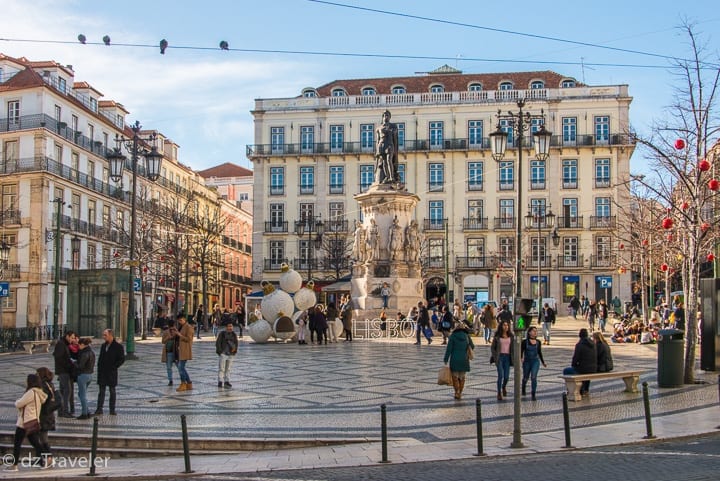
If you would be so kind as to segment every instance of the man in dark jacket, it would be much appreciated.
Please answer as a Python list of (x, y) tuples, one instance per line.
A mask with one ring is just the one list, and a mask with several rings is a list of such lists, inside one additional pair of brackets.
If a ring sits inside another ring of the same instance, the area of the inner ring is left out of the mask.
[(103, 414), (106, 387), (109, 388), (110, 394), (109, 401), (110, 415), (116, 415), (116, 393), (115, 389), (118, 382), (118, 369), (124, 363), (125, 357), (123, 346), (117, 342), (111, 329), (105, 329), (102, 335), (105, 342), (101, 346), (99, 355), (97, 368), (99, 391), (96, 411), (95, 414)]
[[(565, 368), (563, 374), (567, 375), (578, 374), (585, 374), (596, 373), (598, 369), (597, 360), (597, 353), (595, 344), (589, 337), (588, 329), (584, 328), (579, 330), (579, 342), (576, 344), (572, 360), (571, 367)], [(580, 391), (580, 395), (589, 393), (590, 381), (583, 381)]]
[(424, 334), (429, 344), (433, 343), (432, 342), (432, 337), (427, 335), (425, 332), (426, 328), (430, 329), (430, 318), (429, 313), (427, 308), (421, 300), (418, 304), (418, 311), (416, 331), (416, 345), (421, 345), (420, 338), (421, 333)]
[(219, 332), (216, 341), (216, 353), (219, 357), (218, 384), (218, 388), (231, 388), (232, 386), (229, 380), (229, 373), (234, 359), (237, 353), (238, 347), (238, 337), (234, 331), (232, 321), (225, 325), (225, 330)]
[(55, 373), (59, 380), (59, 385), (61, 400), (59, 417), (68, 418), (74, 418), (71, 413), (72, 409), (70, 400), (74, 389), (72, 377), (75, 367), (70, 356), (69, 346), (73, 339), (76, 335), (74, 331), (67, 330), (63, 338), (58, 340), (55, 346), (53, 353), (55, 369)]

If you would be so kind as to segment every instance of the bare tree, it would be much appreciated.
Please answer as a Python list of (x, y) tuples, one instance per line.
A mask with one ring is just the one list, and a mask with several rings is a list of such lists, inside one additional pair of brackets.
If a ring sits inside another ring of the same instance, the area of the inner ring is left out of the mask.
[(322, 254), (323, 270), (328, 271), (332, 271), (335, 275), (331, 278), (335, 280), (340, 279), (343, 275), (350, 272), (350, 256), (352, 251), (353, 239), (344, 231), (331, 230), (323, 235), (320, 247), (320, 251)]
[(712, 251), (717, 240), (718, 219), (714, 209), (717, 199), (717, 186), (711, 182), (715, 173), (708, 157), (719, 132), (716, 96), (720, 78), (719, 59), (714, 57), (711, 62), (706, 48), (696, 33), (693, 25), (686, 22), (681, 28), (689, 43), (691, 59), (675, 59), (672, 67), (679, 81), (673, 104), (668, 107), (664, 118), (656, 121), (649, 136), (636, 135), (638, 146), (658, 175), (652, 179), (646, 178), (640, 181), (651, 193), (654, 199), (667, 209), (663, 229), (674, 232), (678, 240), (676, 254), (681, 260), (681, 271), (686, 304), (686, 345), (684, 361), (684, 383), (693, 383), (698, 333), (697, 313), (700, 278), (700, 265)]

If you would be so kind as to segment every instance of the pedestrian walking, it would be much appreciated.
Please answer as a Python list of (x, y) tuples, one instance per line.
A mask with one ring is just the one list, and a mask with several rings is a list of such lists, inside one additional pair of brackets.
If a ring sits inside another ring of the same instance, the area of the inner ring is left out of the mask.
[(495, 363), (497, 371), (497, 400), (502, 401), (507, 395), (506, 387), (509, 380), (510, 368), (512, 364), (512, 355), (514, 350), (513, 341), (514, 335), (511, 330), (509, 322), (500, 321), (494, 335), (491, 346), (491, 353), (490, 364)]
[(604, 299), (601, 299), (598, 304), (597, 309), (597, 315), (599, 326), (601, 332), (605, 332), (605, 328), (609, 314), (609, 310), (606, 304)]
[(77, 379), (78, 391), (78, 395), (81, 405), (81, 413), (77, 419), (82, 420), (86, 420), (91, 418), (88, 407), (87, 393), (92, 380), (92, 376), (95, 368), (95, 362), (96, 358), (91, 346), (92, 338), (86, 337), (79, 340), (80, 349), (78, 355), (78, 375)]
[(521, 345), (521, 358), (523, 375), (522, 380), (522, 396), (526, 395), (526, 387), (529, 378), (531, 382), (531, 400), (536, 401), (537, 380), (540, 364), (544, 367), (547, 367), (543, 357), (541, 345), (537, 338), (537, 328), (533, 326), (528, 329), (526, 338)]
[[(430, 320), (429, 313), (427, 308), (422, 301), (419, 301), (417, 307), (416, 339), (415, 345), (420, 345), (420, 339), (421, 333), (424, 335), (428, 342), (428, 345), (432, 343), (432, 332), (430, 326)], [(447, 309), (447, 305), (443, 305), (444, 308)]]
[[(442, 316), (439, 325), (438, 329), (441, 333), (443, 337), (442, 345), (446, 345), (451, 332), (456, 323), (453, 315), (449, 311), (447, 305), (442, 307)], [(458, 325), (464, 324), (462, 321), (457, 322)]]
[(169, 319), (167, 322), (167, 328), (163, 330), (161, 339), (162, 345), (161, 362), (165, 364), (167, 373), (168, 382), (168, 386), (173, 386), (173, 366), (177, 367), (178, 358), (179, 340), (178, 332), (176, 328), (175, 320)]
[(597, 314), (598, 310), (596, 301), (591, 301), (585, 313), (585, 317), (588, 324), (589, 332), (593, 332), (595, 329), (595, 325), (597, 318)]
[(49, 442), (49, 431), (56, 431), (56, 424), (55, 411), (59, 409), (62, 402), (58, 393), (55, 389), (53, 382), (54, 376), (52, 371), (46, 367), (40, 367), (36, 372), (40, 379), (43, 391), (48, 396), (42, 405), (39, 418), (40, 422), (39, 439), (42, 450), (42, 455), (46, 465), (52, 466), (53, 462), (51, 448)]
[(14, 437), (13, 455), (12, 462), (7, 465), (5, 471), (18, 471), (18, 466), (20, 459), (20, 453), (23, 440), (26, 436), (35, 450), (36, 456), (42, 459), (43, 447), (40, 442), (40, 419), (41, 407), (47, 398), (47, 396), (43, 390), (40, 378), (37, 374), (28, 374), (26, 381), (26, 389), (24, 393), (15, 403), (18, 412)]
[(331, 342), (337, 343), (337, 336), (336, 323), (338, 319), (339, 313), (337, 308), (334, 303), (328, 303), (326, 310), (326, 320), (328, 327), (326, 333), (326, 338)]
[(548, 303), (545, 303), (542, 310), (540, 314), (540, 318), (542, 322), (543, 335), (544, 345), (550, 345), (551, 329), (555, 323), (556, 319), (556, 314), (554, 310), (550, 307)]
[(234, 327), (232, 322), (225, 325), (225, 330), (219, 333), (216, 340), (216, 353), (219, 357), (218, 378), (218, 388), (230, 388), (233, 386), (229, 381), (229, 375), (232, 364), (238, 349), (238, 339), (237, 335), (234, 331)]
[(59, 380), (59, 384), (61, 403), (59, 417), (66, 418), (73, 418), (71, 411), (74, 411), (72, 404), (74, 385), (73, 381), (75, 366), (70, 355), (70, 345), (76, 336), (74, 331), (68, 330), (64, 335), (56, 344), (53, 352), (55, 372)]
[(116, 387), (118, 383), (118, 371), (125, 360), (125, 354), (123, 346), (116, 340), (112, 329), (105, 329), (102, 334), (104, 341), (100, 348), (97, 367), (97, 382), (99, 386), (99, 392), (95, 414), (103, 414), (105, 394), (107, 388), (109, 391), (109, 415), (116, 415)]
[[(466, 380), (466, 373), (470, 371), (470, 364), (469, 353), (475, 347), (469, 334), (467, 325), (460, 321), (456, 326), (449, 338), (444, 356), (444, 363), (450, 367), (454, 390), (454, 399), (459, 400), (461, 399)], [(447, 310), (447, 306), (444, 306), (446, 313), (452, 316)]]
[(493, 308), (490, 304), (486, 304), (483, 309), (481, 316), (481, 320), (483, 325), (483, 333), (486, 344), (490, 344), (494, 330), (498, 329), (497, 328), (498, 322)]
[(195, 324), (196, 329), (197, 339), (201, 339), (201, 331), (204, 327), (205, 318), (205, 314), (203, 305), (201, 304), (197, 308), (193, 317)]
[[(352, 342), (353, 338), (353, 332), (352, 334), (353, 324), (353, 320), (352, 303), (351, 299), (349, 295), (347, 295), (343, 304), (342, 303), (340, 314), (343, 326), (343, 329), (345, 337), (345, 342)], [(384, 314), (384, 309), (381, 314), (381, 322), (385, 321), (382, 318)]]
[(177, 317), (178, 329), (176, 330), (178, 343), (179, 343), (177, 356), (178, 362), (177, 366), (179, 373), (181, 382), (180, 386), (176, 389), (177, 393), (193, 389), (192, 383), (188, 374), (186, 367), (187, 361), (192, 360), (192, 345), (194, 337), (194, 329), (187, 321), (184, 314), (180, 313)]
[[(598, 369), (597, 360), (597, 353), (595, 344), (589, 337), (588, 329), (582, 328), (579, 332), (579, 340), (575, 347), (570, 367), (566, 367), (563, 371), (563, 375), (583, 374), (596, 373)], [(589, 393), (590, 381), (583, 381), (580, 390), (581, 395)]]
[(573, 296), (569, 304), (570, 310), (571, 316), (572, 314), (573, 319), (577, 319), (577, 315), (581, 308), (581, 304), (577, 297), (578, 296)]
[(311, 322), (314, 327), (318, 345), (322, 345), (324, 339), (324, 343), (327, 344), (327, 320), (323, 311), (323, 307), (321, 304), (317, 304), (314, 309), (310, 315), (312, 320)]

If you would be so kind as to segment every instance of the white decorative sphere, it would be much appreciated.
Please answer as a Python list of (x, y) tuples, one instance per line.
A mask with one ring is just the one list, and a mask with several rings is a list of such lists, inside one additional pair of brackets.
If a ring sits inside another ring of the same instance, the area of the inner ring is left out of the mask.
[(273, 329), (269, 322), (268, 322), (263, 319), (259, 319), (249, 325), (247, 329), (248, 333), (255, 343), (266, 343), (270, 338), (273, 334)]
[(296, 292), (294, 298), (295, 306), (300, 310), (306, 310), (314, 306), (317, 302), (316, 294), (313, 289), (312, 282), (310, 282), (307, 286), (302, 288)]
[(295, 330), (296, 326), (293, 321), (289, 316), (282, 316), (275, 320), (274, 327), (274, 336), (279, 339), (286, 340), (292, 338), (295, 334)]
[(287, 264), (283, 263), (281, 266), (282, 273), (279, 280), (280, 288), (286, 292), (292, 294), (298, 291), (302, 286), (302, 278), (300, 274), (296, 271), (288, 266)]
[(265, 294), (261, 302), (261, 310), (264, 319), (270, 323), (274, 323), (277, 318), (282, 315), (290, 315), (295, 311), (293, 301), (289, 294), (281, 290), (275, 290), (272, 284), (268, 283), (263, 286), (263, 290)]

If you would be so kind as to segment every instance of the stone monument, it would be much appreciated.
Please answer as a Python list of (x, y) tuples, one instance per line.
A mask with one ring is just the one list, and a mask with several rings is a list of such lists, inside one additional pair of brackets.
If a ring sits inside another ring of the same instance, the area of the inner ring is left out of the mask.
[(401, 183), (398, 174), (398, 130), (396, 125), (390, 122), (391, 112), (385, 111), (382, 116), (382, 122), (376, 130), (375, 169), (374, 181), (367, 191), (354, 196), (358, 202), (363, 215), (363, 222), (357, 222), (354, 234), (351, 296), (357, 309), (367, 313), (367, 317), (374, 316), (383, 304), (379, 293), (384, 281), (390, 286), (389, 311), (406, 311), (424, 297), (419, 253), (422, 240), (414, 213), (420, 198), (415, 194), (408, 192)]

